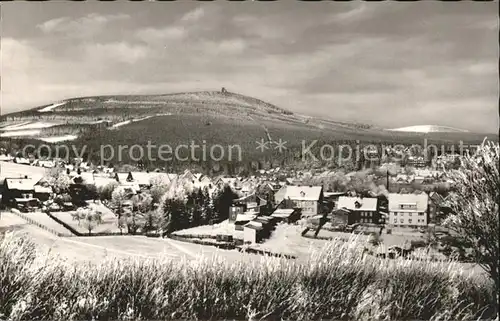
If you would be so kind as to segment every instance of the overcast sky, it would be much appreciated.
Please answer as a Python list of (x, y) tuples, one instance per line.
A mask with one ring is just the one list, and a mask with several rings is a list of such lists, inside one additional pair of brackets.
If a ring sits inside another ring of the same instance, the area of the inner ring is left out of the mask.
[(1, 74), (2, 114), (32, 107), (71, 97), (107, 94), (172, 93), (184, 91), (219, 90), (223, 85), (230, 91), (252, 96), (298, 113), (328, 116), (337, 120), (363, 122), (391, 128), (423, 124), (437, 124), (484, 132), (498, 132), (498, 3), (457, 2), (445, 3), (436, 1), (408, 3), (328, 2), (309, 3), (294, 1), (232, 3), (225, 1), (206, 3), (182, 1), (164, 3), (146, 2), (12, 2), (2, 3)]

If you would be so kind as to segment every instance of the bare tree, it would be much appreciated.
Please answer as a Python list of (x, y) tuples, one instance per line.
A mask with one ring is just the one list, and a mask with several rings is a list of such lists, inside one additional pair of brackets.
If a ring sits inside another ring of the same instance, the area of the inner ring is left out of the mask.
[(125, 203), (128, 199), (126, 194), (124, 190), (122, 189), (115, 189), (112, 193), (111, 205), (113, 209), (114, 209), (117, 216), (117, 225), (120, 230), (121, 234), (125, 223), (124, 221), (125, 207)]
[(450, 202), (453, 212), (443, 223), (456, 233), (455, 239), (472, 251), (477, 263), (484, 269), (495, 282), (496, 292), (500, 291), (499, 274), (499, 204), (500, 196), (499, 153), (499, 144), (489, 142), (482, 144), (475, 155), (463, 157), (459, 170), (450, 172), (450, 177), (455, 183), (455, 189)]
[(58, 168), (54, 168), (49, 171), (48, 171), (44, 177), (44, 179), (49, 185), (53, 187), (54, 190), (57, 194), (66, 192), (68, 189), (71, 182), (70, 178), (69, 177), (63, 169)]
[(89, 235), (91, 235), (91, 233), (97, 226), (98, 225), (102, 223), (102, 213), (98, 211), (91, 209), (80, 209), (76, 212), (79, 213), (80, 218), (79, 223), (81, 222), (83, 225), (87, 230)]
[(148, 194), (140, 194), (132, 197), (132, 210), (125, 212), (125, 223), (130, 234), (135, 234), (139, 229), (144, 227), (145, 223), (145, 217), (146, 213), (152, 209), (152, 197)]

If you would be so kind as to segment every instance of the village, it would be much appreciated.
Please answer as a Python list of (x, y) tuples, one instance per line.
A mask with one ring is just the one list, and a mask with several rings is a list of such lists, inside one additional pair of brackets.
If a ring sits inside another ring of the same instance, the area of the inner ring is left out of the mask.
[[(440, 156), (427, 163), (417, 163), (403, 167), (395, 163), (384, 163), (376, 167), (348, 173), (326, 169), (298, 170), (277, 167), (258, 171), (253, 175), (241, 176), (222, 175), (213, 177), (188, 170), (178, 173), (166, 173), (159, 169), (152, 171), (121, 171), (111, 167), (97, 166), (77, 158), (70, 161), (15, 157), (5, 154), (1, 160), (1, 205), (4, 212), (9, 211), (35, 225), (59, 236), (106, 236), (131, 234), (166, 237), (175, 240), (226, 249), (236, 249), (247, 252), (295, 257), (303, 255), (294, 242), (321, 241), (316, 245), (321, 246), (329, 240), (348, 239), (354, 234), (372, 244), (370, 252), (386, 257), (409, 252), (435, 243), (450, 232), (440, 224), (452, 210), (447, 201), (452, 195), (452, 181), (447, 178), (446, 169), (456, 163), (457, 154)], [(177, 199), (185, 203), (176, 209), (169, 201)], [(450, 245), (441, 245), (441, 252), (452, 252)], [(468, 255), (461, 253), (464, 261)]]

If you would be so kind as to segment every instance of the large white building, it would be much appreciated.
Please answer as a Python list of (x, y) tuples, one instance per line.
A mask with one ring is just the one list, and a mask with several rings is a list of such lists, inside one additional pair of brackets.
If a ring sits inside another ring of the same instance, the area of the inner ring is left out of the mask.
[(429, 201), (427, 193), (417, 194), (400, 194), (390, 193), (388, 198), (389, 204), (389, 220), (385, 222), (394, 226), (407, 227), (413, 227), (426, 226), (428, 223), (428, 207)]
[(280, 208), (301, 208), (303, 216), (313, 216), (319, 214), (321, 210), (321, 206), (323, 199), (323, 188), (320, 186), (283, 186), (274, 196), (277, 204), (281, 204)]

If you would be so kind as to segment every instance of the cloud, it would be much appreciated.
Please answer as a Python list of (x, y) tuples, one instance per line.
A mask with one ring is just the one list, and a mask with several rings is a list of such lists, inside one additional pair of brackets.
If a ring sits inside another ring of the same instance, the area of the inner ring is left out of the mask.
[(337, 22), (350, 22), (361, 19), (368, 16), (372, 11), (373, 7), (369, 7), (368, 5), (363, 3), (361, 4), (358, 3), (358, 5), (348, 11), (335, 14), (332, 19), (336, 21)]
[[(196, 9), (189, 11), (176, 20), (163, 27), (146, 27), (135, 31), (135, 37), (145, 42), (155, 44), (161, 43), (165, 45), (172, 41), (184, 40), (193, 32), (203, 27), (199, 24), (201, 20), (207, 17), (208, 11), (203, 7), (197, 7)], [(202, 24), (206, 26), (206, 23)]]
[(87, 44), (84, 47), (86, 59), (95, 62), (100, 61), (104, 64), (109, 61), (114, 62), (121, 62), (131, 64), (148, 57), (150, 52), (147, 47), (139, 45), (134, 45), (124, 42), (115, 42), (102, 44), (97, 43)]
[(229, 39), (218, 42), (210, 41), (204, 42), (203, 48), (205, 53), (213, 56), (229, 54), (230, 55), (242, 53), (247, 47), (247, 43), (242, 39)]
[(386, 4), (387, 10), (378, 10), (380, 4), (320, 3), (313, 5), (292, 5), (277, 3), (268, 7), (247, 2), (244, 12), (240, 3), (228, 6), (205, 4), (190, 11), (139, 10), (135, 8), (116, 15), (91, 14), (72, 21), (64, 11), (47, 22), (45, 18), (27, 37), (19, 26), (16, 30), (16, 37), (1, 38), (3, 60), (2, 107), (11, 110), (35, 106), (73, 96), (130, 93), (161, 93), (203, 90), (217, 90), (224, 86), (231, 91), (256, 97), (298, 113), (314, 114), (339, 120), (375, 123), (388, 127), (400, 127), (415, 124), (435, 123), (474, 130), (491, 130), (497, 128), (498, 56), (496, 20), (484, 7), (470, 4)]
[(206, 12), (204, 8), (202, 7), (197, 7), (197, 8), (184, 14), (180, 20), (184, 22), (195, 22), (199, 20), (203, 17), (204, 17)]
[(167, 41), (180, 40), (184, 38), (187, 34), (187, 30), (182, 26), (169, 26), (161, 29), (155, 28), (147, 28), (141, 29), (136, 32), (136, 37), (143, 41), (150, 43), (155, 43)]
[(76, 19), (69, 17), (61, 17), (46, 21), (36, 27), (46, 34), (62, 34), (77, 37), (84, 37), (93, 35), (100, 31), (108, 24), (115, 21), (125, 20), (130, 18), (130, 16), (125, 14), (103, 15), (92, 13), (86, 16)]

